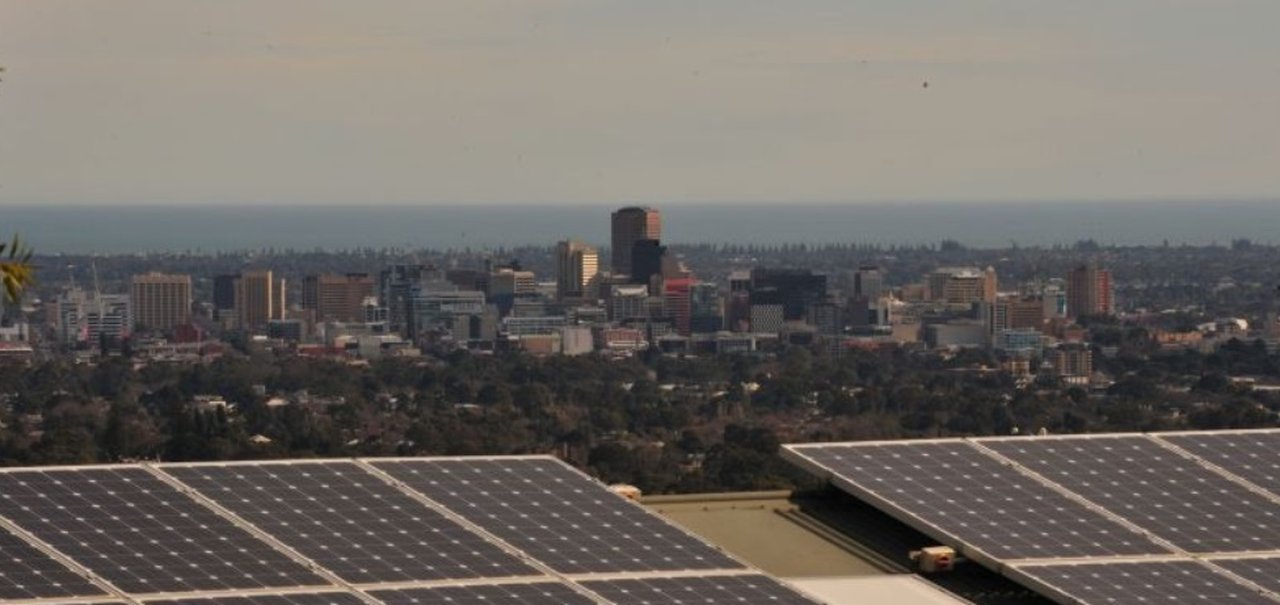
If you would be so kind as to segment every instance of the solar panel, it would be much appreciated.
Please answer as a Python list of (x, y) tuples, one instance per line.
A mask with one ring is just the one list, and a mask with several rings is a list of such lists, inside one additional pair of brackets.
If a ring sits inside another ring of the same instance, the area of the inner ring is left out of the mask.
[(1265, 589), (1280, 594), (1280, 558), (1274, 557), (1260, 558), (1216, 559), (1211, 560), (1212, 563), (1254, 583)]
[(581, 582), (585, 587), (617, 605), (752, 605), (815, 605), (816, 602), (772, 579), (761, 575), (736, 575), (732, 576), (698, 577), (679, 577), (644, 579), (612, 580)]
[(326, 584), (322, 579), (142, 469), (109, 467), (100, 469), (0, 472), (0, 514), (119, 588), (132, 593), (168, 592), (296, 586)]
[(1052, 588), (1058, 592), (1085, 604), (1128, 605), (1150, 605), (1160, 603), (1198, 603), (1220, 605), (1276, 605), (1276, 601), (1201, 564), (1189, 561), (1174, 562), (1106, 563), (1018, 567), (1019, 571)]
[(514, 458), (506, 459), (448, 459), (397, 461), (372, 461), (374, 466), (561, 573), (691, 570), (742, 568), (736, 561), (558, 461), (547, 458)]
[(370, 591), (370, 594), (387, 605), (495, 605), (501, 603), (518, 603), (528, 605), (594, 605), (595, 601), (564, 584), (551, 582), (508, 584)]
[(995, 558), (1010, 559), (1154, 554), (1170, 552), (1141, 535), (1093, 511), (962, 441), (917, 443), (905, 442), (888, 444), (787, 446), (795, 453), (805, 457), (852, 485), (883, 499), (901, 514), (916, 517), (939, 532), (952, 536), (959, 545), (974, 547)]
[(12, 600), (42, 598), (94, 596), (105, 595), (105, 591), (95, 586), (83, 577), (7, 531), (0, 529), (0, 600)]
[(146, 605), (365, 605), (364, 601), (356, 595), (345, 592), (319, 592), (315, 593), (282, 594), (249, 596), (233, 596), (194, 598), (186, 598), (179, 600), (168, 600), (148, 601)]
[(1280, 506), (1141, 435), (1118, 437), (1048, 439), (1017, 439), (982, 441), (986, 446), (1139, 526), (1190, 552), (1200, 553), (1273, 550), (1280, 544)]
[(350, 583), (397, 582), (532, 575), (540, 572), (351, 462), (167, 466), (161, 469)]
[(1251, 432), (1159, 435), (1160, 439), (1167, 441), (1219, 467), (1275, 494), (1280, 495), (1280, 432), (1264, 431)]

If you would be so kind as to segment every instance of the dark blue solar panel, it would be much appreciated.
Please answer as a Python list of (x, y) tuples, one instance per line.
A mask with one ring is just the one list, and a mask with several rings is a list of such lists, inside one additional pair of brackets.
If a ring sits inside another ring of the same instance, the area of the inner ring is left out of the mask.
[(986, 446), (1143, 528), (1190, 552), (1200, 553), (1273, 550), (1280, 546), (1280, 506), (1141, 435), (1123, 437), (1016, 439), (985, 441)]
[(991, 556), (1004, 559), (1050, 558), (1167, 553), (1165, 548), (1057, 492), (964, 442), (902, 442), (889, 444), (845, 445), (801, 445), (788, 447), (846, 481), (884, 500), (897, 509), (899, 516), (910, 515), (951, 536), (965, 546), (976, 547)]
[(1280, 496), (1280, 432), (1259, 432), (1159, 435), (1160, 439), (1167, 441), (1223, 469), (1275, 494)]
[(0, 528), (0, 600), (10, 600), (63, 597), (98, 596), (106, 593), (78, 574), (17, 537)]
[(1124, 563), (1097, 563), (1035, 567), (1018, 567), (1019, 570), (1071, 597), (1081, 604), (1096, 605), (1210, 604), (1217, 605), (1275, 605), (1275, 601), (1242, 584), (1199, 563), (1185, 561), (1180, 562)]
[(104, 468), (91, 470), (20, 471), (0, 473), (0, 514), (88, 569), (127, 592), (142, 593), (305, 586), (329, 583), (141, 468)]
[(564, 584), (549, 582), (506, 584), (478, 586), (424, 588), (370, 591), (373, 596), (387, 605), (494, 605), (507, 603), (529, 605), (594, 605), (594, 601)]
[(718, 550), (680, 530), (649, 511), (617, 495), (558, 461), (542, 458), (509, 459), (452, 459), (373, 462), (374, 466), (556, 570), (565, 573), (690, 570), (741, 568), (740, 564)]
[(397, 582), (536, 575), (535, 569), (351, 462), (310, 463), (266, 463), (250, 465), (223, 465), (165, 466), (163, 470), (345, 580), (354, 583)]
[(760, 575), (738, 575), (734, 576), (665, 578), (622, 580), (591, 581), (582, 583), (585, 587), (617, 605), (817, 605), (817, 602), (768, 577)]
[(187, 598), (175, 600), (148, 601), (146, 605), (365, 605), (364, 601), (355, 595), (344, 592), (320, 592), (316, 593), (283, 594), (277, 595), (205, 597)]

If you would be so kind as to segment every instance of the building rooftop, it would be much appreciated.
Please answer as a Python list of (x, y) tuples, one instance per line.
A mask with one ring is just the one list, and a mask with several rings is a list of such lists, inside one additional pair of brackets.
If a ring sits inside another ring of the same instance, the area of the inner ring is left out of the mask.
[(909, 553), (937, 542), (861, 501), (833, 488), (793, 493), (783, 491), (643, 497), (642, 502), (652, 510), (763, 571), (780, 578), (831, 605), (889, 602), (889, 594), (894, 605), (923, 605), (969, 603), (976, 605), (1050, 605), (1050, 601), (1023, 587), (976, 564), (962, 563), (952, 572), (924, 575), (916, 574)]

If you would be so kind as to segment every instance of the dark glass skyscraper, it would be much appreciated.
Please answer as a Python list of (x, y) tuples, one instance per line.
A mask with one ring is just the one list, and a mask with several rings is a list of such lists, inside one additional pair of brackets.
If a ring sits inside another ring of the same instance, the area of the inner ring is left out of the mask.
[(615, 274), (633, 274), (632, 253), (635, 243), (640, 240), (661, 240), (661, 214), (657, 209), (646, 207), (626, 207), (613, 212), (611, 219), (611, 267)]

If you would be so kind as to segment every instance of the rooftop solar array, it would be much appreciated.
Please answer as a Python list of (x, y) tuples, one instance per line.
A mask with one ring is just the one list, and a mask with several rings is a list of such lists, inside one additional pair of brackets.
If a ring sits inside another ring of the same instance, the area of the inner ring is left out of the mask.
[(617, 605), (647, 605), (660, 603), (674, 605), (736, 605), (750, 603), (781, 605), (815, 605), (816, 602), (800, 595), (776, 581), (761, 575), (741, 575), (737, 576), (661, 578), (583, 582), (586, 587)]
[(1117, 605), (1138, 605), (1198, 603), (1220, 605), (1275, 605), (1277, 601), (1257, 590), (1240, 583), (1206, 565), (1190, 561), (1141, 563), (1104, 563), (1024, 567), (1019, 570), (1054, 591), (1082, 603), (1103, 603)]
[(363, 601), (356, 595), (346, 592), (322, 592), (318, 593), (305, 593), (270, 595), (187, 598), (179, 600), (170, 600), (148, 601), (148, 605), (364, 605)]
[(373, 596), (387, 605), (494, 605), (500, 603), (517, 603), (531, 605), (592, 605), (596, 601), (565, 584), (549, 582), (505, 584), (393, 590), (372, 592)]
[(1145, 436), (1087, 439), (1003, 440), (986, 443), (992, 450), (1034, 471), (1189, 552), (1201, 553), (1272, 550), (1280, 547), (1280, 506), (1266, 497), (1257, 494)]
[(454, 460), (374, 462), (374, 466), (561, 573), (635, 572), (741, 568), (741, 564), (643, 508), (599, 488), (597, 483), (569, 467), (549, 459), (497, 460)]
[(1280, 488), (1280, 430), (1195, 433), (996, 438), (787, 445), (783, 454), (792, 461), (976, 561), (1063, 602), (1087, 604), (1143, 604), (1169, 602), (1238, 603), (1280, 603)]
[(531, 575), (539, 572), (501, 549), (350, 462), (288, 464), (168, 466), (163, 470), (350, 583), (396, 582)]
[(1215, 559), (1211, 560), (1213, 564), (1256, 584), (1266, 590), (1280, 594), (1280, 558), (1274, 557), (1254, 558)]
[(130, 593), (179, 592), (300, 586), (326, 583), (323, 579), (210, 510), (201, 506), (142, 468), (105, 468), (92, 470), (55, 470), (0, 473), (0, 514), (117, 587)]
[(0, 599), (16, 600), (55, 597), (105, 596), (105, 592), (75, 572), (5, 530), (0, 529)]
[(1251, 432), (1159, 435), (1159, 439), (1170, 443), (1202, 459), (1275, 494), (1280, 496), (1280, 432)]
[(796, 451), (833, 472), (836, 476), (919, 517), (925, 523), (954, 535), (956, 539), (1001, 559), (1153, 554), (1170, 552), (1161, 546), (1029, 477), (1009, 471), (1008, 466), (964, 442), (939, 443), (897, 443), (858, 447), (796, 447)]
[(565, 464), (548, 457), (290, 461), (0, 469), (0, 605), (82, 605), (93, 602), (211, 605), (494, 605), (505, 602), (538, 605), (732, 603), (736, 605), (813, 603), (782, 583), (762, 575)]

